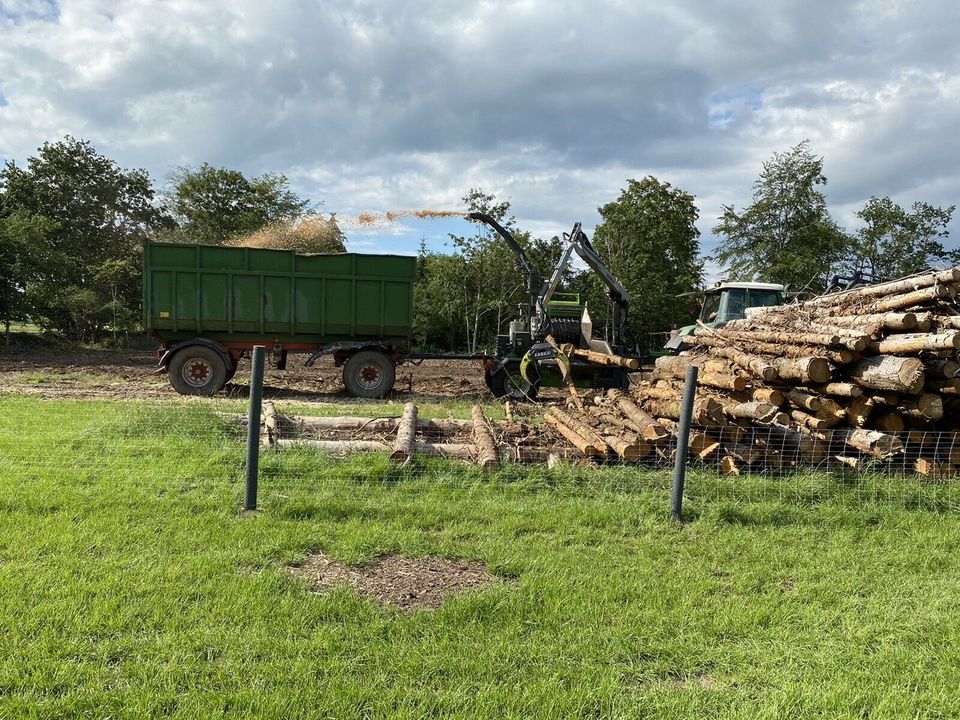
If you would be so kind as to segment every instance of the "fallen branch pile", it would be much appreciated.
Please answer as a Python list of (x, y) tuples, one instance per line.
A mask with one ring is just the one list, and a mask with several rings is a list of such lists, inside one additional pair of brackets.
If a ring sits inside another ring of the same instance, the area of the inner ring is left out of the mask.
[(689, 339), (696, 347), (679, 355), (658, 358), (653, 375), (627, 392), (611, 391), (580, 413), (548, 409), (543, 418), (560, 435), (586, 455), (628, 457), (641, 457), (657, 453), (665, 457), (680, 409), (683, 379), (690, 364), (698, 365), (699, 377), (689, 448), (698, 459), (716, 461), (723, 470), (735, 475), (748, 467), (780, 467), (827, 461), (857, 468), (872, 460), (898, 458), (923, 475), (952, 476), (960, 462), (960, 315), (955, 301), (960, 284), (960, 267), (815, 298), (807, 302), (749, 310), (746, 319), (733, 321), (719, 330), (700, 325)]

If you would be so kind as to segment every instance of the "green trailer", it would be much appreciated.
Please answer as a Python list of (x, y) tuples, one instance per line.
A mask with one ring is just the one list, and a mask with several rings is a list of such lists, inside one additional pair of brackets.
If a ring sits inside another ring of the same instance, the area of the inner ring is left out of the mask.
[(294, 251), (148, 242), (144, 254), (144, 325), (148, 332), (161, 340), (159, 370), (168, 372), (172, 386), (183, 394), (209, 395), (219, 391), (234, 374), (238, 360), (248, 354), (255, 344), (267, 346), (274, 366), (285, 368), (288, 353), (308, 353), (307, 366), (329, 353), (344, 370), (344, 383), (350, 392), (361, 397), (383, 397), (393, 387), (396, 365), (410, 346), (416, 261), (415, 257), (366, 254), (299, 254)]

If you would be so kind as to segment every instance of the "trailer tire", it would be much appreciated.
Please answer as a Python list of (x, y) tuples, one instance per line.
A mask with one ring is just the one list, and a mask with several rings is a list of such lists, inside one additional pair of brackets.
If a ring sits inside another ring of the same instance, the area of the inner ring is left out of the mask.
[(395, 364), (386, 354), (377, 351), (367, 350), (355, 353), (344, 363), (343, 378), (344, 384), (350, 394), (356, 397), (380, 399), (387, 395), (393, 388), (395, 380)]
[(171, 384), (178, 393), (185, 395), (193, 395), (210, 396), (222, 389), (226, 382), (230, 373), (222, 356), (215, 349), (202, 345), (189, 345), (176, 352), (170, 360), (168, 367), (168, 373)]

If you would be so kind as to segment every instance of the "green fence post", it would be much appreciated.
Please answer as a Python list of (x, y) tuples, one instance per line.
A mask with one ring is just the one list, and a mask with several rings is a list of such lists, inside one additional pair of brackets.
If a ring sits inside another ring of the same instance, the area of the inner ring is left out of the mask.
[(698, 373), (698, 366), (690, 365), (687, 369), (684, 388), (684, 392), (678, 424), (677, 441), (677, 447), (673, 479), (671, 502), (671, 514), (674, 519), (681, 520), (682, 506), (690, 427)]
[(257, 511), (258, 474), (260, 439), (260, 425), (264, 370), (265, 346), (253, 346), (248, 421), (247, 450), (245, 472), (245, 496), (244, 511)]

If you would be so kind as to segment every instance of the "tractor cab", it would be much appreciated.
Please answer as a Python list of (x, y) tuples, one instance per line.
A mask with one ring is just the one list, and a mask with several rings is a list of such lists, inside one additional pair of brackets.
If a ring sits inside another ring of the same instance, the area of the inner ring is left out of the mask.
[[(681, 297), (702, 296), (702, 305), (698, 322), (710, 328), (720, 328), (731, 320), (744, 319), (746, 308), (782, 305), (786, 298), (784, 285), (772, 283), (746, 282), (719, 282), (706, 290), (683, 294)], [(670, 350), (678, 351), (684, 348), (685, 343), (683, 338), (693, 333), (697, 325), (690, 325), (681, 328), (671, 336), (665, 347)]]

